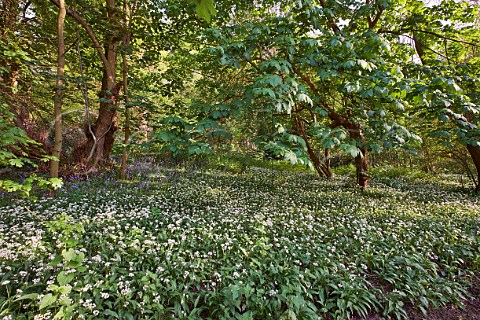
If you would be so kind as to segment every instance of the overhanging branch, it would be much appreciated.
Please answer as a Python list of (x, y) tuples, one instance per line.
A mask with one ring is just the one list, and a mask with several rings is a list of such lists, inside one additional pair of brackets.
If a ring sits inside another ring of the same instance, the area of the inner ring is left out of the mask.
[(405, 34), (406, 33), (423, 33), (435, 36), (435, 37), (455, 42), (465, 44), (472, 46), (477, 46), (477, 44), (470, 42), (445, 36), (441, 34), (434, 32), (425, 30), (415, 29), (405, 28), (401, 28), (403, 29), (395, 30), (385, 30), (381, 29), (377, 31), (377, 33), (382, 34), (391, 34), (400, 36)]

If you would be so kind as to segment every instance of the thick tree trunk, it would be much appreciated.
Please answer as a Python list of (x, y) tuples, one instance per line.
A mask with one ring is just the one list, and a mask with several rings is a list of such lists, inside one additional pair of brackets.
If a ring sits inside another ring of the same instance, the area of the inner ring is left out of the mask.
[[(109, 157), (113, 147), (114, 139), (114, 134), (117, 130), (116, 115), (116, 110), (115, 108), (120, 87), (121, 86), (115, 84), (116, 77), (114, 69), (104, 73), (102, 84), (102, 89), (100, 95), (100, 106), (98, 116), (95, 122), (93, 130), (95, 137), (88, 135), (87, 152), (91, 152), (93, 149), (93, 155), (94, 165), (104, 163), (109, 161)], [(116, 49), (114, 53), (116, 58)]]
[[(362, 154), (357, 156), (355, 160), (357, 176), (357, 183), (363, 188), (367, 188), (369, 179), (370, 179), (368, 168), (367, 152), (365, 146), (365, 138), (361, 130), (360, 125), (352, 123), (349, 119), (340, 115), (331, 107), (330, 107), (326, 101), (322, 101), (322, 105), (327, 112), (329, 117), (332, 121), (331, 128), (341, 126), (347, 130), (351, 138), (361, 143), (360, 150)], [(296, 66), (292, 66), (294, 71), (302, 80), (304, 80), (313, 91), (318, 92), (318, 89), (312, 79), (301, 73), (301, 71)], [(321, 1), (322, 6), (324, 6), (325, 2)]]
[(477, 179), (475, 189), (478, 192), (480, 192), (480, 146), (467, 145), (466, 147), (470, 154), (476, 168), (477, 174)]
[(56, 84), (56, 89), (54, 99), (54, 113), (55, 117), (54, 132), (55, 130), (54, 139), (54, 145), (52, 155), (57, 158), (51, 161), (50, 166), (50, 175), (54, 178), (58, 178), (59, 172), (59, 164), (61, 155), (62, 147), (62, 113), (63, 83), (65, 62), (64, 29), (64, 25), (66, 13), (65, 2), (64, 0), (59, 0), (59, 10), (57, 24), (58, 46), (58, 60)]
[(334, 121), (331, 126), (332, 128), (336, 127), (341, 126), (347, 130), (351, 138), (356, 141), (360, 142), (360, 148), (361, 153), (355, 157), (355, 162), (357, 182), (362, 189), (366, 189), (368, 187), (368, 183), (371, 178), (369, 174), (368, 163), (367, 151), (365, 145), (365, 138), (359, 124), (354, 124), (348, 119), (339, 115), (331, 109), (329, 111), (329, 118)]
[(368, 168), (368, 163), (367, 152), (365, 148), (361, 147), (360, 149), (362, 153), (362, 154), (357, 156), (355, 159), (357, 182), (360, 187), (364, 189), (368, 187), (368, 183), (370, 179)]
[(350, 134), (351, 138), (361, 143), (360, 149), (361, 153), (355, 157), (355, 164), (356, 170), (357, 182), (360, 187), (364, 189), (368, 187), (368, 183), (370, 178), (368, 167), (368, 162), (367, 151), (365, 147), (365, 138), (363, 134), (359, 125), (350, 125), (348, 129)]
[(329, 166), (325, 166), (321, 161), (316, 153), (312, 148), (305, 130), (304, 125), (300, 116), (296, 115), (295, 118), (296, 129), (299, 134), (304, 140), (306, 144), (307, 150), (309, 157), (313, 164), (315, 169), (320, 176), (324, 176), (328, 178), (331, 178), (333, 174)]
[[(100, 101), (100, 105), (97, 118), (92, 128), (93, 136), (89, 128), (87, 131), (87, 144), (78, 148), (74, 152), (78, 157), (89, 160), (94, 160), (90, 164), (94, 166), (108, 161), (113, 147), (114, 139), (114, 134), (117, 128), (115, 107), (119, 89), (122, 86), (116, 83), (116, 70), (118, 50), (118, 46), (121, 39), (121, 27), (118, 15), (119, 11), (115, 0), (105, 0), (106, 8), (105, 24), (107, 29), (105, 36), (105, 44), (102, 51), (102, 46), (94, 31), (88, 23), (74, 10), (70, 8), (66, 8), (67, 14), (76, 20), (78, 24), (82, 26), (91, 40), (103, 64), (103, 74), (101, 91), (99, 95)], [(49, 0), (58, 7), (60, 6), (59, 0)]]
[(333, 175), (333, 174), (331, 170), (331, 164), (330, 151), (329, 149), (325, 149), (324, 154), (325, 161), (325, 165), (328, 171), (332, 173), (332, 177)]
[(101, 91), (99, 95), (100, 101), (99, 113), (95, 122), (93, 130), (95, 137), (90, 134), (87, 135), (88, 139), (87, 144), (88, 147), (86, 151), (93, 155), (93, 166), (110, 161), (110, 155), (112, 151), (114, 142), (114, 136), (117, 129), (116, 114), (116, 108), (117, 100), (121, 84), (116, 83), (116, 72), (119, 41), (120, 41), (120, 26), (117, 22), (118, 9), (114, 0), (106, 0), (107, 14), (107, 20), (115, 24), (115, 30), (109, 30), (105, 36), (106, 42), (104, 46), (104, 66)]

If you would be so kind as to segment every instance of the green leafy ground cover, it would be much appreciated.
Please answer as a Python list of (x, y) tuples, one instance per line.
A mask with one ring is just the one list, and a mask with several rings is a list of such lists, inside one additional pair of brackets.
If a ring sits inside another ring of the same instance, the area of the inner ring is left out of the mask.
[(252, 319), (341, 319), (372, 314), (395, 318), (406, 318), (405, 305), (411, 304), (423, 311), (450, 303), (461, 304), (462, 299), (468, 299), (468, 287), (480, 268), (480, 199), (474, 195), (461, 190), (453, 180), (444, 184), (392, 178), (387, 174), (375, 180), (368, 192), (354, 188), (350, 177), (339, 176), (328, 182), (308, 173), (271, 170), (267, 167), (235, 167), (230, 162), (219, 169), (178, 169), (139, 163), (130, 174), (132, 182), (120, 182), (105, 176), (88, 181), (70, 181), (55, 199), (2, 201), (0, 209), (0, 316), (4, 319), (49, 319), (53, 317), (83, 319), (167, 319), (171, 318)]

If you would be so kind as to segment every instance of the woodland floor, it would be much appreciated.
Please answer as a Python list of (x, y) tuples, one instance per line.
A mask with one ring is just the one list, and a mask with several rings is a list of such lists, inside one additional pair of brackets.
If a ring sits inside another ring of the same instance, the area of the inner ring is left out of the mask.
[(464, 307), (463, 309), (451, 304), (439, 309), (430, 309), (427, 316), (425, 316), (416, 310), (412, 308), (407, 309), (410, 319), (419, 320), (480, 320), (480, 279), (473, 280), (472, 286), (469, 290), (471, 297), (464, 302)]
[[(73, 307), (73, 319), (150, 319), (154, 318), (209, 319), (384, 319), (386, 314), (392, 319), (445, 320), (449, 319), (480, 320), (480, 199), (455, 176), (430, 177), (420, 172), (408, 172), (401, 168), (372, 172), (374, 177), (370, 189), (359, 191), (349, 170), (339, 171), (333, 180), (323, 180), (310, 173), (272, 165), (249, 166), (242, 162), (221, 160), (199, 167), (168, 167), (161, 163), (140, 163), (130, 165), (129, 181), (120, 181), (112, 174), (88, 180), (70, 179), (56, 197), (33, 200), (3, 199), (0, 203), (0, 319), (37, 319), (40, 314), (47, 320), (61, 310), (61, 302)], [(56, 289), (67, 293), (69, 300), (51, 299)], [(71, 267), (71, 260), (84, 268)], [(60, 248), (72, 249), (71, 255)], [(432, 305), (444, 306), (435, 310)]]

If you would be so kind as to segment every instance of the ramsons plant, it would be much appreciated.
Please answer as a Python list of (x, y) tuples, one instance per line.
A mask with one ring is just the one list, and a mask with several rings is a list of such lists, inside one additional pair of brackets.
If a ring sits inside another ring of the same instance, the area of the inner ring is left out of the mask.
[[(49, 318), (53, 315), (53, 319), (71, 319), (74, 310), (78, 307), (78, 303), (74, 303), (75, 294), (71, 290), (78, 290), (77, 281), (72, 287), (72, 282), (76, 277), (77, 274), (87, 270), (82, 264), (85, 254), (82, 252), (76, 252), (79, 237), (84, 230), (82, 223), (72, 221), (71, 217), (62, 213), (55, 220), (49, 221), (42, 221), (47, 228), (48, 233), (51, 233), (54, 239), (58, 236), (58, 241), (56, 247), (61, 249), (61, 253), (52, 255), (55, 256), (49, 265), (53, 267), (60, 267), (56, 276), (56, 281), (48, 281), (45, 291), (49, 293), (44, 294), (35, 292), (40, 284), (38, 280), (31, 286), (25, 286), (24, 290), (17, 290), (18, 294), (7, 299), (3, 304), (4, 308), (3, 313), (17, 309), (21, 310), (26, 305), (33, 309), (37, 317)], [(35, 213), (30, 212), (35, 216), (38, 217)], [(33, 291), (32, 293), (22, 293)]]
[[(63, 308), (64, 316), (74, 304), (70, 317), (96, 319), (208, 318), (213, 319), (317, 319), (323, 317), (342, 319), (377, 314), (385, 318), (407, 319), (406, 302), (425, 312), (448, 303), (461, 304), (468, 295), (469, 282), (480, 269), (480, 228), (479, 221), (480, 204), (478, 198), (459, 189), (453, 179), (432, 185), (428, 180), (408, 181), (392, 178), (373, 179), (371, 189), (363, 192), (352, 186), (352, 178), (340, 177), (334, 181), (320, 180), (312, 174), (272, 170), (268, 165), (230, 172), (213, 168), (158, 166), (156, 162), (136, 163), (131, 166), (127, 176), (138, 181), (122, 182), (104, 177), (90, 181), (71, 181), (55, 200), (43, 199), (37, 202), (18, 200), (1, 207), (0, 316), (34, 320), (43, 301), (41, 312), (52, 317)], [(40, 226), (25, 207), (45, 221), (56, 221), (51, 227)], [(27, 294), (37, 294), (42, 299), (13, 301)], [(51, 262), (62, 249), (60, 263), (54, 267)], [(70, 286), (70, 305), (63, 299)], [(75, 240), (67, 246), (64, 237)], [(85, 231), (81, 233), (80, 221)]]

